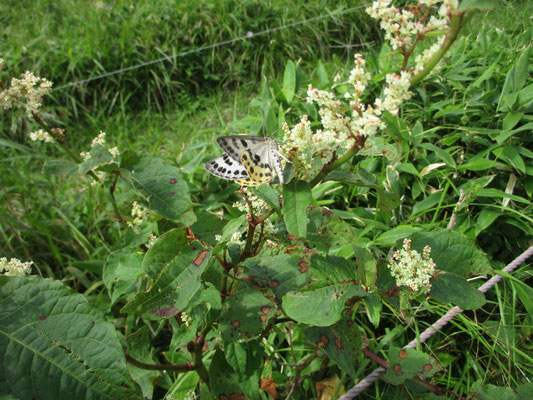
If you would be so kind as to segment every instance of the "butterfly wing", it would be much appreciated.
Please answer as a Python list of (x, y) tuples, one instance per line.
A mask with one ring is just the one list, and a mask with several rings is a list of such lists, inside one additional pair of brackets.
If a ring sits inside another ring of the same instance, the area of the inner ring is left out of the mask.
[(265, 138), (256, 136), (242, 135), (236, 135), (234, 136), (223, 136), (216, 139), (220, 147), (232, 158), (239, 162), (244, 151), (248, 151), (253, 148), (265, 142)]
[(273, 180), (273, 171), (268, 162), (268, 149), (263, 148), (258, 151), (247, 150), (242, 153), (241, 158), (241, 163), (246, 170), (250, 179), (257, 185), (267, 184)]
[(235, 180), (237, 181), (245, 179), (249, 179), (248, 173), (244, 167), (238, 162), (234, 160), (226, 154), (222, 154), (222, 155), (208, 162), (205, 167), (207, 171), (216, 176), (224, 179)]

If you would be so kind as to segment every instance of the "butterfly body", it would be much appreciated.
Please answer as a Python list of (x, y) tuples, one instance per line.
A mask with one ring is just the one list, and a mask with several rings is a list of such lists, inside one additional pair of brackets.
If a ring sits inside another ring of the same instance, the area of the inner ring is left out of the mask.
[(273, 139), (254, 136), (240, 135), (235, 136), (227, 136), (217, 138), (217, 142), (221, 148), (225, 151), (225, 154), (210, 161), (206, 165), (207, 171), (219, 177), (236, 181), (238, 183), (249, 186), (256, 186), (272, 182), (275, 173), (282, 185), (284, 182), (278, 145)]

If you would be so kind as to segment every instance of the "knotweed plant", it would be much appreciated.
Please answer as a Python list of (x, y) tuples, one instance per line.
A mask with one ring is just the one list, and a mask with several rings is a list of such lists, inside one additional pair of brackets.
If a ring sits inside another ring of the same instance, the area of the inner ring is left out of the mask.
[[(100, 132), (83, 152), (72, 150), (73, 134), (49, 126), (42, 97), (51, 91), (51, 83), (29, 72), (0, 85), (0, 105), (6, 110), (17, 110), (31, 122), (27, 135), (42, 149), (54, 142), (65, 151), (70, 160), (46, 160), (43, 173), (86, 178), (106, 193), (111, 205), (95, 204), (109, 218), (110, 234), (102, 234), (99, 225), (86, 227), (94, 236), (115, 238), (98, 251), (75, 236), (94, 263), (56, 255), (59, 264), (66, 263), (64, 280), (28, 276), (32, 263), (0, 258), (0, 343), (6, 363), (0, 363), (0, 381), (16, 398), (50, 397), (59, 393), (65, 398), (142, 399), (157, 396), (168, 398), (258, 399), (263, 398), (308, 399), (327, 389), (332, 399), (356, 380), (362, 380), (371, 361), (388, 367), (387, 385), (403, 385), (402, 390), (411, 391), (410, 378), (440, 397), (447, 379), (430, 379), (441, 372), (434, 359), (420, 351), (395, 351), (407, 335), (416, 336), (416, 329), (437, 313), (431, 304), (440, 304), (439, 312), (450, 303), (472, 311), (484, 305), (484, 297), (466, 278), (493, 272), (487, 259), (463, 233), (438, 227), (437, 214), (426, 232), (415, 207), (404, 205), (394, 189), (403, 183), (388, 159), (380, 157), (386, 177), (380, 180), (357, 165), (354, 156), (380, 156), (380, 146), (398, 140), (387, 133), (392, 124), (402, 122), (406, 100), (417, 101), (416, 85), (438, 70), (438, 65), (475, 8), (472, 0), (462, 9), (456, 0), (425, 0), (399, 9), (388, 0), (377, 0), (366, 11), (384, 30), (390, 66), (383, 67), (361, 52), (354, 55), (352, 65), (328, 83), (313, 81), (298, 94), (294, 62), (284, 77), (285, 87), (274, 96), (263, 95), (264, 124), (284, 132), (281, 147), (271, 138), (229, 136), (217, 139), (224, 153), (209, 161), (200, 152), (189, 165), (173, 165), (159, 157), (107, 145), (105, 132)], [(218, 178), (207, 177), (199, 164), (207, 161), (208, 170)], [(79, 280), (79, 294), (65, 285)], [(419, 178), (420, 172), (413, 166), (403, 169)], [(351, 207), (353, 199), (360, 197), (365, 206)], [(341, 191), (340, 201), (326, 194)], [(53, 241), (53, 229), (46, 229), (48, 240)], [(406, 395), (399, 389), (392, 398)], [(6, 371), (15, 360), (17, 368)]]

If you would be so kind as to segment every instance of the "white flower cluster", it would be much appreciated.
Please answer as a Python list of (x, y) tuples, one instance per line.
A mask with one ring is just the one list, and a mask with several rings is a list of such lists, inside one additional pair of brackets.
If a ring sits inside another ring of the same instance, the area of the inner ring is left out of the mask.
[(16, 258), (11, 258), (8, 262), (6, 257), (2, 257), (0, 260), (0, 275), (7, 276), (15, 276), (19, 277), (27, 275), (31, 273), (31, 266), (34, 262), (22, 262)]
[(184, 312), (183, 311), (180, 315), (181, 320), (185, 325), (185, 326), (189, 327), (193, 321), (191, 316)]
[[(249, 187), (243, 187), (244, 194), (250, 203), (251, 204), (254, 216), (258, 215), (270, 208), (266, 203), (255, 195)], [(233, 207), (243, 212), (250, 212), (249, 207), (246, 201), (236, 202), (232, 204)]]
[(130, 227), (137, 233), (140, 231), (140, 227), (146, 220), (148, 216), (148, 209), (144, 206), (134, 201), (132, 205), (131, 215), (134, 219), (132, 221), (128, 221), (127, 224)]
[(42, 105), (42, 97), (51, 92), (52, 83), (44, 78), (36, 77), (31, 71), (27, 71), (23, 74), (21, 74), (21, 79), (12, 78), (11, 81), (10, 87), (0, 92), (0, 105), (6, 110), (17, 107), (18, 108), (23, 108), (28, 116), (31, 116), (38, 113)]
[[(385, 76), (385, 84), (381, 94), (372, 102), (363, 102), (363, 95), (372, 76), (365, 68), (365, 61), (360, 53), (355, 55), (355, 66), (350, 72), (348, 80), (349, 89), (344, 95), (344, 99), (349, 102), (349, 108), (331, 92), (314, 88), (310, 85), (307, 92), (307, 102), (318, 104), (322, 128), (314, 132), (306, 115), (291, 129), (285, 124), (283, 150), (291, 159), (294, 165), (295, 174), (299, 179), (308, 180), (312, 178), (329, 162), (335, 157), (363, 143), (372, 147), (372, 140), (364, 140), (374, 136), (386, 127), (382, 117), (385, 110), (393, 116), (398, 115), (401, 104), (413, 95), (409, 89), (411, 79), (423, 70), (428, 61), (441, 49), (444, 39), (441, 35), (434, 44), (415, 57), (415, 66), (399, 73), (390, 73)], [(415, 45), (429, 33), (445, 30), (449, 27), (451, 13), (457, 8), (458, 0), (421, 0), (419, 5), (401, 10), (390, 6), (391, 0), (377, 0), (366, 10), (371, 16), (381, 20), (381, 25), (393, 49), (398, 50), (408, 59)], [(438, 3), (442, 3), (437, 16), (430, 14), (430, 7)]]
[(355, 67), (351, 70), (348, 82), (351, 86), (351, 90), (344, 94), (344, 98), (349, 101), (351, 112), (348, 116), (342, 113), (343, 103), (335, 97), (334, 93), (313, 88), (310, 84), (307, 93), (307, 102), (318, 104), (322, 128), (313, 133), (307, 115), (302, 116), (301, 121), (291, 129), (284, 125), (284, 144), (283, 149), (286, 153), (291, 155), (295, 168), (295, 174), (301, 179), (307, 180), (315, 176), (324, 165), (329, 162), (338, 150), (345, 152), (351, 149), (359, 138), (375, 136), (378, 130), (383, 130), (386, 126), (381, 117), (384, 111), (388, 111), (391, 115), (397, 115), (402, 102), (410, 98), (412, 94), (409, 89), (411, 75), (403, 71), (400, 75), (393, 73), (386, 75), (386, 83), (381, 97), (376, 98), (373, 105), (363, 103), (361, 97), (372, 75), (365, 70), (365, 61), (360, 54), (355, 54)]
[[(373, 2), (371, 6), (366, 9), (367, 13), (373, 18), (381, 20), (380, 25), (385, 32), (385, 37), (389, 42), (394, 50), (410, 51), (414, 44), (430, 32), (440, 31), (445, 30), (448, 26), (450, 13), (458, 8), (458, 0), (420, 0), (418, 7), (405, 8), (400, 10), (395, 7), (390, 5), (391, 0), (378, 0)], [(421, 7), (425, 5), (426, 9), (438, 3), (442, 3), (437, 16), (433, 15), (426, 21), (428, 15), (423, 15)]]
[(414, 291), (418, 291), (420, 288), (424, 288), (427, 293), (430, 287), (430, 279), (435, 272), (435, 264), (430, 257), (431, 248), (425, 245), (422, 256), (415, 250), (411, 250), (411, 241), (408, 239), (404, 239), (402, 250), (397, 250), (392, 257), (388, 266), (398, 286), (405, 286), (410, 288)]
[(147, 241), (146, 246), (149, 250), (154, 245), (158, 238), (159, 237), (153, 234), (150, 234), (148, 242)]
[(30, 133), (30, 139), (34, 141), (41, 141), (47, 143), (51, 143), (55, 142), (54, 138), (47, 132), (42, 129), (38, 130)]

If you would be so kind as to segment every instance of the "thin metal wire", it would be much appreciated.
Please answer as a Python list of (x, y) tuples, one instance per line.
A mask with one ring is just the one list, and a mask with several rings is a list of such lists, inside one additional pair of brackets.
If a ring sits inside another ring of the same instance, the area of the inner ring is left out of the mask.
[(339, 15), (357, 10), (369, 6), (366, 4), (346, 9), (337, 11), (289, 24), (269, 29), (255, 33), (249, 32), (245, 35), (232, 39), (190, 50), (171, 56), (167, 56), (151, 61), (128, 67), (95, 76), (85, 79), (73, 82), (54, 88), (54, 91), (86, 83), (128, 71), (137, 69), (165, 61), (165, 60), (170, 61), (174, 59), (195, 53), (240, 41), (267, 34), (296, 26), (336, 15)]
[[(430, 327), (427, 328), (419, 337), (414, 339), (403, 348), (415, 348), (419, 343), (422, 344), (443, 327), (456, 316), (464, 311), (459, 307), (456, 306), (450, 310)], [(385, 368), (379, 367), (338, 399), (341, 400), (352, 400), (360, 394), (382, 375), (386, 372)], [(531, 256), (533, 255), (533, 246), (531, 246), (503, 269), (503, 272), (510, 273)], [(498, 274), (494, 276), (480, 287), (477, 289), (484, 294), (505, 277), (499, 274)]]

